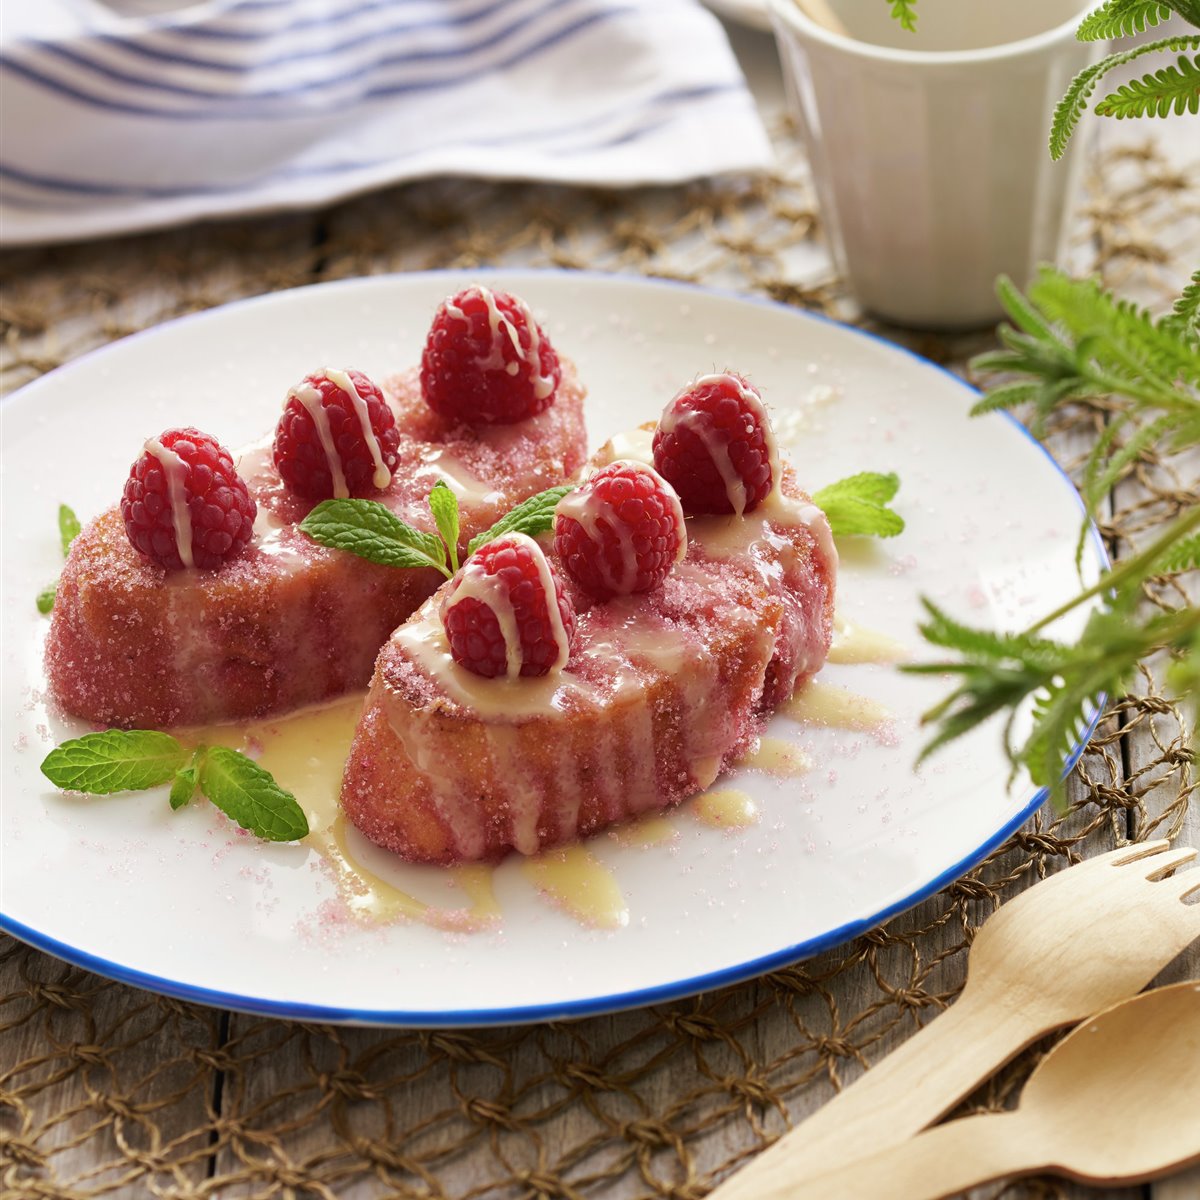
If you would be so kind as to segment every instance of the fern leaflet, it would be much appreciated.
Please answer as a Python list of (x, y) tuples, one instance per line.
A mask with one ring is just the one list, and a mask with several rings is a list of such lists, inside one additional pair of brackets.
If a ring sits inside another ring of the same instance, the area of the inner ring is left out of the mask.
[(1158, 24), (1172, 15), (1170, 6), (1157, 0), (1108, 0), (1100, 8), (1085, 17), (1078, 28), (1076, 36), (1081, 41), (1101, 41), (1119, 37), (1132, 36)]
[(1175, 52), (1200, 50), (1200, 35), (1179, 35), (1150, 42), (1125, 51), (1114, 53), (1080, 71), (1071, 82), (1066, 92), (1056, 107), (1052, 122), (1050, 137), (1050, 152), (1054, 160), (1060, 159), (1101, 77), (1114, 68), (1133, 61), (1145, 55), (1165, 50)]
[(1193, 341), (1200, 341), (1200, 268), (1191, 275), (1191, 280), (1179, 298), (1175, 302), (1172, 315), (1167, 318), (1167, 324)]
[(1178, 66), (1169, 66), (1126, 83), (1097, 103), (1095, 110), (1097, 115), (1119, 119), (1153, 116), (1164, 117), (1189, 112), (1195, 115), (1200, 109), (1200, 57), (1190, 61), (1186, 56), (1179, 56)]
[(915, 0), (892, 0), (890, 12), (891, 17), (897, 20), (904, 29), (911, 33), (915, 32), (917, 15), (915, 9)]

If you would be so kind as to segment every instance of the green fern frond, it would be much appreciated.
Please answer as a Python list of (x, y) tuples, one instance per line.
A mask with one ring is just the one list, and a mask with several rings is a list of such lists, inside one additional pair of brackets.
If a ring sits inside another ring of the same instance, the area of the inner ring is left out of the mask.
[(1134, 462), (1150, 447), (1156, 444), (1173, 425), (1173, 420), (1168, 417), (1151, 422), (1137, 430), (1131, 438), (1116, 452), (1108, 456), (1109, 443), (1097, 442), (1097, 451), (1089, 460), (1084, 486), (1085, 497), (1090, 512), (1094, 515), (1098, 504), (1124, 473), (1128, 466)]
[[(1174, 417), (1163, 417), (1136, 430), (1126, 443), (1113, 453), (1112, 448), (1119, 432), (1124, 431), (1130, 416), (1126, 414), (1107, 426), (1088, 456), (1080, 491), (1088, 515), (1096, 520), (1103, 500), (1132, 463), (1136, 461), (1149, 448), (1157, 444), (1174, 426)], [(1076, 569), (1081, 570), (1083, 554), (1092, 527), (1085, 521), (1078, 532), (1075, 559)]]
[(1103, 290), (1095, 279), (1075, 280), (1053, 269), (1043, 268), (1029, 289), (1029, 298), (1047, 318), (1069, 334), (1078, 346), (1108, 370), (1143, 381), (1164, 391), (1163, 399), (1169, 401), (1175, 384), (1180, 381), (1200, 386), (1200, 351), (1181, 343), (1174, 330), (1162, 324), (1132, 302), (1119, 300)]
[(934, 645), (946, 646), (970, 653), (980, 658), (994, 661), (1039, 660), (1056, 651), (1058, 645), (1051, 640), (1027, 633), (1007, 633), (970, 627), (956, 621), (927, 598), (921, 598), (929, 618), (920, 627), (923, 636)]
[(1151, 116), (1163, 117), (1200, 112), (1200, 57), (1190, 61), (1186, 56), (1179, 56), (1178, 66), (1170, 66), (1130, 81), (1099, 101), (1095, 108), (1096, 115), (1121, 119)]
[(1114, 53), (1080, 71), (1071, 82), (1066, 92), (1056, 107), (1052, 122), (1049, 142), (1051, 156), (1055, 161), (1061, 158), (1068, 142), (1079, 122), (1100, 79), (1111, 70), (1149, 54), (1161, 51), (1179, 52), (1200, 50), (1200, 35), (1179, 35), (1150, 42), (1125, 51)]
[[(1183, 643), (1179, 648), (1179, 656), (1168, 668), (1166, 676), (1166, 686), (1178, 697), (1191, 699), (1194, 705), (1200, 697), (1200, 629), (1196, 629), (1189, 641)], [(1194, 727), (1192, 736), (1193, 752), (1196, 748), (1196, 731)]]
[(1200, 445), (1200, 409), (1193, 413), (1182, 414), (1168, 440), (1167, 447), (1171, 453), (1177, 453), (1194, 446)]
[(917, 15), (915, 9), (915, 0), (892, 0), (890, 12), (891, 17), (897, 20), (905, 30), (911, 33), (916, 31), (916, 23)]
[(1190, 283), (1186, 286), (1181, 296), (1175, 301), (1172, 314), (1167, 320), (1171, 327), (1194, 340), (1200, 340), (1200, 268), (1192, 274)]
[(1042, 787), (1053, 787), (1060, 782), (1064, 766), (1073, 748), (1082, 742), (1089, 710), (1098, 696), (1081, 696), (1074, 690), (1069, 691), (1053, 684), (1035, 702), (1036, 731), (1022, 747), (1019, 756), (1034, 783)]
[(1041, 338), (1053, 338), (1053, 331), (1049, 324), (1023, 294), (1010, 277), (1001, 274), (996, 281), (996, 293), (1010, 319), (1027, 334)]
[(1200, 27), (1200, 0), (1161, 0), (1165, 5), (1190, 24), (1196, 27)]
[(1156, 569), (1156, 573), (1173, 574), (1200, 569), (1200, 533), (1183, 539), (1170, 549)]
[(1099, 9), (1085, 17), (1078, 28), (1076, 36), (1081, 41), (1100, 41), (1121, 37), (1132, 36), (1169, 18), (1172, 8), (1158, 0), (1108, 0)]
[(1041, 388), (1040, 384), (1032, 382), (1013, 382), (993, 389), (973, 405), (970, 411), (972, 417), (999, 410), (1007, 410), (1021, 404), (1036, 400)]

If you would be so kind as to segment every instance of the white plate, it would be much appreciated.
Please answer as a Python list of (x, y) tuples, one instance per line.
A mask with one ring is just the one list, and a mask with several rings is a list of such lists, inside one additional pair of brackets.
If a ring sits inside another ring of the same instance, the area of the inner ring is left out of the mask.
[[(33, 597), (60, 569), (53, 514), (63, 500), (86, 518), (112, 502), (144, 437), (172, 424), (197, 423), (234, 446), (272, 427), (285, 388), (317, 363), (350, 363), (372, 373), (415, 362), (435, 303), (467, 281), (483, 276), (528, 298), (588, 384), (592, 443), (648, 419), (694, 373), (730, 366), (748, 373), (764, 391), (803, 483), (813, 489), (861, 469), (898, 470), (907, 532), (896, 540), (844, 551), (839, 607), (846, 616), (917, 647), (921, 593), (973, 622), (1023, 627), (1078, 590), (1071, 554), (1081, 515), (1077, 495), (1044, 451), (1007, 417), (966, 418), (974, 393), (957, 378), (887, 343), (793, 310), (670, 284), (610, 276), (512, 271), (368, 278), (273, 295), (171, 323), (87, 356), (28, 387), (5, 404), (2, 928), (53, 954), (119, 980), (191, 1000), (294, 1018), (414, 1025), (503, 1023), (616, 1010), (734, 982), (842, 943), (945, 886), (997, 845), (1042, 802), (1026, 783), (1010, 788), (995, 726), (966, 739), (914, 774), (919, 714), (946, 686), (875, 665), (828, 666), (821, 677), (884, 703), (896, 716), (892, 740), (777, 721), (772, 731), (808, 750), (816, 768), (789, 783), (748, 771), (736, 782), (761, 805), (762, 822), (744, 832), (718, 832), (680, 811), (674, 844), (638, 849), (601, 835), (589, 847), (611, 869), (629, 904), (629, 924), (613, 932), (585, 928), (543, 902), (511, 860), (497, 871), (496, 891), (505, 915), (499, 931), (452, 935), (417, 924), (364, 929), (325, 920), (334, 889), (305, 846), (265, 846), (236, 833), (203, 802), (172, 815), (161, 792), (86, 800), (56, 794), (37, 771), (51, 743), (84, 731), (77, 721), (47, 719), (39, 704), (42, 619)], [(432, 869), (397, 868), (396, 879), (429, 889)], [(1100, 553), (1089, 547), (1085, 574), (1094, 579)]]

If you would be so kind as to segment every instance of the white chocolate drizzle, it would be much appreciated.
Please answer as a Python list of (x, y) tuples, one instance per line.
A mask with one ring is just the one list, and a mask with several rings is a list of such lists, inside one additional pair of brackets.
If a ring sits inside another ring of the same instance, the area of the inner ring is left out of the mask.
[[(636, 580), (638, 560), (633, 531), (626, 522), (618, 518), (611, 504), (586, 482), (562, 498), (556, 508), (556, 514), (577, 521), (591, 540), (599, 546), (604, 538), (598, 526), (602, 519), (617, 539), (620, 550), (620, 570), (614, 570), (608, 555), (598, 553), (593, 560), (603, 581), (615, 595), (631, 594)], [(679, 538), (674, 562), (678, 563), (686, 556), (687, 534), (681, 502), (674, 489), (652, 466), (632, 460), (618, 459), (606, 466), (627, 467), (649, 473), (668, 497)]]
[(192, 525), (185, 484), (189, 465), (174, 451), (164, 446), (158, 438), (151, 438), (144, 443), (144, 450), (157, 460), (162, 468), (167, 484), (168, 501), (170, 505), (173, 529), (178, 553), (185, 568), (194, 567), (194, 557), (192, 551)]
[(727, 443), (711, 426), (705, 414), (676, 406), (675, 401), (683, 394), (704, 386), (732, 384), (745, 405), (755, 415), (763, 432), (772, 478), (771, 494), (779, 494), (781, 474), (777, 447), (770, 420), (761, 399), (753, 389), (731, 373), (703, 375), (679, 392), (663, 412), (658, 425), (666, 435), (680, 428), (687, 428), (701, 441), (720, 475), (730, 504), (735, 514), (741, 516), (746, 510), (748, 499), (745, 484), (731, 459)]
[(335, 498), (347, 498), (349, 494), (340, 458), (335, 445), (328, 416), (324, 408), (322, 394), (318, 388), (304, 381), (290, 390), (287, 397), (297, 399), (308, 413), (314, 424), (333, 481), (333, 493)]
[(383, 460), (381, 445), (371, 424), (369, 408), (365, 400), (360, 394), (348, 373), (340, 370), (324, 369), (322, 373), (349, 397), (358, 419), (363, 438), (371, 456), (374, 468), (372, 483), (376, 489), (383, 490), (391, 484), (392, 475)]
[[(453, 607), (468, 599), (474, 599), (487, 606), (495, 616), (505, 643), (507, 677), (512, 681), (520, 676), (524, 660), (521, 643), (521, 635), (514, 607), (506, 585), (496, 575), (488, 574), (477, 559), (470, 559), (462, 570), (458, 583), (446, 602), (443, 611), (443, 619)], [(504, 540), (529, 548), (537, 569), (557, 654), (551, 670), (557, 672), (565, 666), (570, 654), (570, 643), (558, 604), (554, 580), (543, 551), (533, 539), (522, 533), (511, 533)]]
[[(529, 349), (523, 347), (517, 329), (499, 307), (494, 294), (489, 288), (477, 284), (467, 288), (463, 295), (476, 294), (486, 304), (492, 339), (492, 345), (487, 355), (476, 359), (476, 364), (483, 370), (502, 370), (515, 377), (519, 370), (519, 363), (524, 363), (529, 369), (529, 378), (533, 385), (535, 397), (541, 401), (553, 393), (556, 383), (552, 376), (542, 374), (540, 353), (541, 331), (527, 304), (518, 297), (511, 297), (525, 319), (530, 335)], [(464, 310), (448, 299), (444, 308), (452, 318), (469, 322), (470, 318)], [(506, 335), (519, 361), (508, 362), (503, 355), (501, 331)]]

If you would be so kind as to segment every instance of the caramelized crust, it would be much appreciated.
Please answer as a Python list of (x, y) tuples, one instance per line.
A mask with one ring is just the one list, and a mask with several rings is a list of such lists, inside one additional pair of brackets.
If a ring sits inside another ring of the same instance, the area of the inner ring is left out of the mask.
[[(381, 644), (443, 581), (435, 570), (395, 570), (320, 546), (294, 528), (314, 505), (284, 488), (270, 459), (270, 439), (243, 455), (238, 465), (260, 510), (255, 537), (246, 550), (219, 570), (168, 572), (141, 557), (128, 542), (118, 508), (103, 513), (76, 538), (59, 584), (45, 658), (51, 693), (65, 711), (99, 724), (159, 728), (265, 716), (365, 686)], [(522, 499), (576, 474), (584, 459), (583, 390), (566, 362), (556, 404), (527, 422), (479, 431), (448, 425), (420, 400), (415, 371), (383, 385), (403, 433), (398, 466), (388, 490), (376, 497), (414, 526), (434, 530), (425, 499), (435, 479), (443, 478), (459, 493), (463, 545)]]
[(381, 652), (343, 781), (342, 808), (367, 838), (409, 860), (443, 863), (499, 858), (514, 848), (526, 854), (576, 839), (640, 813), (666, 808), (703, 789), (752, 743), (772, 711), (823, 664), (830, 643), (836, 559), (824, 517), (788, 479), (774, 504), (747, 517), (689, 520), (689, 553), (659, 589), (598, 604), (575, 589), (578, 624), (571, 658), (563, 672), (543, 679), (481, 679), (455, 665), (446, 652), (435, 597), (398, 630)]

